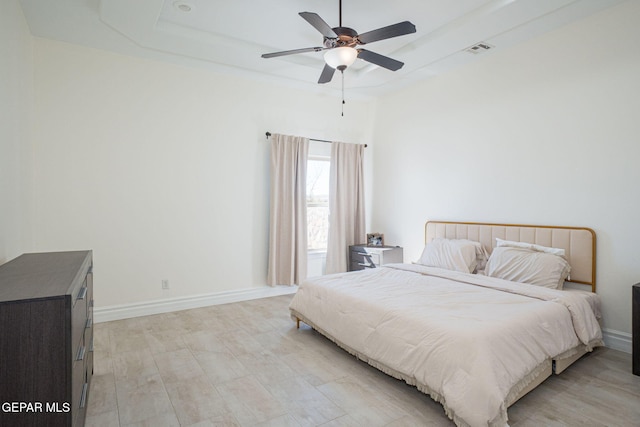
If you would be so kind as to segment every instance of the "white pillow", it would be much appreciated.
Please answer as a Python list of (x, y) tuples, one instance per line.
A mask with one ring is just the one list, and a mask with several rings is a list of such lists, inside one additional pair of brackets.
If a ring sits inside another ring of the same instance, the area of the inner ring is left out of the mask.
[(441, 268), (468, 273), (474, 272), (478, 263), (477, 258), (477, 252), (485, 253), (480, 243), (464, 239), (452, 239), (436, 238), (426, 245), (420, 258), (416, 263), (428, 266)]
[(570, 273), (570, 265), (563, 257), (546, 252), (531, 249), (506, 246), (501, 246), (494, 249), (486, 265), (485, 274), (488, 276), (555, 289), (562, 289), (564, 282)]
[(487, 262), (489, 257), (489, 255), (485, 248), (478, 242), (474, 242), (476, 245), (476, 259), (477, 265), (474, 273), (483, 273)]
[(542, 252), (550, 253), (556, 255), (564, 257), (565, 255), (565, 250), (558, 248), (547, 247), (535, 244), (523, 242), (519, 242), (503, 240), (496, 237), (497, 247), (501, 247), (505, 246), (512, 247), (526, 248)]

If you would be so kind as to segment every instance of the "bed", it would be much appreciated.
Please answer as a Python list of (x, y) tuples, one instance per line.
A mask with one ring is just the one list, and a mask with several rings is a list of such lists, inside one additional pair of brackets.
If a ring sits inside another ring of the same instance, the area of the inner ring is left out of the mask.
[[(603, 344), (599, 323), (600, 302), (595, 290), (595, 233), (589, 228), (429, 221), (425, 226), (425, 248), (419, 261), (409, 264), (392, 264), (373, 269), (309, 278), (301, 284), (290, 305), (292, 319), (304, 322), (352, 354), (393, 377), (406, 381), (442, 404), (447, 415), (459, 426), (504, 426), (508, 423), (507, 408), (554, 373), (558, 374), (586, 353)], [(534, 276), (523, 275), (531, 265), (537, 271)]]

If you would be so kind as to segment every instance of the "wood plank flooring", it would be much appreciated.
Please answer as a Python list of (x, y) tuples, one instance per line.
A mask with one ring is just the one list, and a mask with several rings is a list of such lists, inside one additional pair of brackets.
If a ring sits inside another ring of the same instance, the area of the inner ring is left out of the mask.
[[(416, 389), (390, 377), (359, 361), (305, 325), (298, 331), (287, 310), (292, 295), (282, 296), (97, 324), (95, 330), (94, 374), (88, 406), (87, 426), (147, 426), (151, 427), (178, 426), (206, 427), (215, 426), (453, 426), (440, 405)], [(565, 426), (640, 426), (640, 377), (631, 375), (631, 354), (601, 348), (581, 359), (559, 376), (553, 376), (509, 409), (509, 423), (512, 427)]]

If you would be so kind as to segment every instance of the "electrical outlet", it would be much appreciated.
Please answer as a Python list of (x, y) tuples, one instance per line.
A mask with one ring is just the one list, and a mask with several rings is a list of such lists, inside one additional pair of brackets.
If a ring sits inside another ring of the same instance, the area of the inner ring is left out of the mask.
[(163, 279), (161, 283), (162, 283), (162, 289), (165, 290), (169, 289), (169, 281), (167, 279)]

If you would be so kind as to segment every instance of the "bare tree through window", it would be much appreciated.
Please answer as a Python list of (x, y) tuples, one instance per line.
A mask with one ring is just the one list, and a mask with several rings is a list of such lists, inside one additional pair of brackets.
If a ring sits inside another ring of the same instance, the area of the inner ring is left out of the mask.
[(308, 241), (308, 250), (313, 251), (325, 251), (327, 247), (327, 242), (329, 219), (329, 209), (328, 205), (329, 197), (329, 174), (330, 162), (328, 158), (309, 158), (307, 168), (307, 219)]

